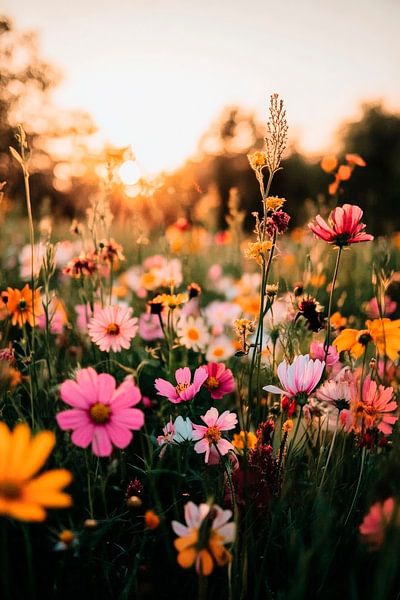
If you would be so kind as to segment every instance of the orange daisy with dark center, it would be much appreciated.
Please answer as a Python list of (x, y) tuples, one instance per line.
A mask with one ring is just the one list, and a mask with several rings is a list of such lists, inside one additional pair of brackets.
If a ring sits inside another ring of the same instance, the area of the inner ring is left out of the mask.
[(102, 424), (108, 422), (110, 418), (111, 412), (110, 407), (102, 403), (98, 402), (91, 407), (89, 411), (90, 416), (93, 422), (97, 424)]
[(221, 433), (219, 428), (215, 426), (211, 426), (210, 428), (209, 426), (205, 434), (205, 437), (210, 444), (217, 444), (218, 442), (221, 438)]
[(362, 345), (365, 346), (369, 345), (367, 344), (372, 341), (372, 337), (368, 331), (369, 330), (364, 330), (360, 332), (357, 337), (357, 341)]
[(109, 335), (118, 335), (120, 332), (120, 328), (118, 324), (114, 323), (110, 323), (107, 327), (106, 329), (106, 333)]

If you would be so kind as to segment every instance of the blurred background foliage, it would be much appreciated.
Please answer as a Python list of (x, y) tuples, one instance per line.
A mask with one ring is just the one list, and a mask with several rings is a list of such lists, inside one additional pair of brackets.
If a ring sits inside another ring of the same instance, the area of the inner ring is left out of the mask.
[[(23, 213), (23, 183), (17, 164), (10, 157), (9, 146), (15, 146), (15, 126), (21, 122), (27, 132), (32, 155), (30, 163), (32, 198), (36, 218), (48, 214), (61, 219), (82, 216), (92, 195), (106, 184), (114, 213), (123, 221), (128, 214), (139, 214), (148, 231), (162, 224), (169, 224), (184, 216), (191, 222), (206, 220), (209, 228), (225, 229), (229, 190), (238, 189), (241, 207), (246, 212), (245, 225), (249, 230), (253, 224), (252, 211), (259, 209), (259, 190), (246, 156), (252, 150), (262, 148), (264, 126), (255, 115), (236, 106), (226, 107), (199, 140), (197, 154), (173, 173), (164, 173), (154, 179), (140, 179), (136, 185), (127, 187), (122, 180), (110, 176), (110, 171), (134, 156), (129, 148), (106, 148), (94, 154), (90, 149), (90, 137), (97, 130), (90, 116), (82, 111), (68, 111), (55, 106), (52, 100), (52, 91), (62, 78), (57, 69), (42, 58), (36, 34), (19, 31), (7, 17), (0, 17), (0, 182), (5, 181), (2, 212)], [(340, 201), (356, 202), (365, 210), (369, 231), (375, 234), (389, 234), (399, 229), (400, 225), (396, 216), (400, 186), (400, 115), (388, 112), (382, 104), (364, 104), (360, 120), (343, 123), (338, 130), (337, 147), (339, 159), (347, 152), (360, 154), (367, 163), (367, 169), (356, 169), (351, 179), (342, 188)], [(292, 144), (283, 163), (284, 175), (278, 174), (271, 193), (287, 197), (287, 211), (292, 215), (291, 228), (301, 226), (318, 210), (328, 210), (331, 201), (326, 191), (333, 175), (322, 172), (318, 160), (307, 157)]]

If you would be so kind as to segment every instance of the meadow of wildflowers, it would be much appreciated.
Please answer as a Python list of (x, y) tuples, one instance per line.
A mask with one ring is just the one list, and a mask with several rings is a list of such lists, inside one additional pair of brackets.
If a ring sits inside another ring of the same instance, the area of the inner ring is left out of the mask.
[(145, 241), (114, 225), (106, 191), (93, 199), (85, 221), (54, 237), (48, 224), (40, 227), (30, 197), (28, 145), (22, 127), (17, 131), (19, 150), (10, 150), (24, 177), (27, 212), (25, 243), (18, 245), (12, 236), (17, 224), (3, 228), (0, 308), (0, 460), (1, 598), (177, 598), (223, 599), (396, 598), (400, 592), (400, 447), (398, 429), (398, 388), (400, 337), (399, 239), (374, 239), (363, 220), (362, 199), (343, 205), (340, 191), (355, 169), (369, 169), (362, 157), (348, 153), (342, 165), (335, 157), (324, 157), (320, 167), (332, 176), (327, 202), (305, 228), (289, 231), (290, 217), (274, 181), (286, 146), (288, 125), (282, 100), (275, 94), (271, 97), (264, 149), (248, 156), (260, 189), (260, 210), (254, 214), (254, 231), (250, 237), (242, 230), (243, 214), (232, 191), (226, 231), (215, 234), (183, 219)]

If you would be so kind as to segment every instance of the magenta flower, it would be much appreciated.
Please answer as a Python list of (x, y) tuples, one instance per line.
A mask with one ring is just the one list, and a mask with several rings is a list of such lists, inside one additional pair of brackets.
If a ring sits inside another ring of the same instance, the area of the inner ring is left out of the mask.
[(374, 239), (372, 235), (365, 233), (365, 224), (361, 223), (363, 212), (361, 208), (356, 205), (344, 204), (343, 207), (336, 207), (330, 214), (327, 224), (321, 216), (317, 215), (314, 222), (309, 223), (309, 227), (315, 236), (329, 243), (339, 247), (348, 246), (354, 243), (369, 241)]
[(208, 463), (211, 457), (215, 463), (215, 458), (219, 463), (219, 455), (226, 455), (230, 450), (234, 450), (233, 445), (227, 440), (222, 437), (222, 432), (234, 429), (237, 423), (237, 415), (226, 410), (220, 415), (215, 407), (211, 407), (201, 418), (206, 426), (193, 424), (193, 431), (192, 438), (194, 441), (198, 440), (194, 447), (195, 451), (200, 454), (205, 452), (205, 462)]
[(163, 396), (173, 403), (176, 404), (186, 401), (192, 400), (199, 391), (204, 382), (208, 376), (208, 370), (204, 367), (197, 368), (194, 374), (193, 381), (191, 383), (191, 373), (188, 367), (176, 369), (175, 377), (177, 383), (176, 387), (166, 380), (158, 377), (155, 381), (155, 387), (159, 395)]
[(325, 365), (324, 361), (310, 359), (308, 354), (306, 355), (300, 355), (295, 358), (292, 364), (289, 364), (285, 361), (281, 362), (278, 367), (277, 372), (282, 388), (272, 385), (267, 385), (262, 389), (275, 394), (282, 394), (289, 398), (297, 399), (300, 404), (305, 404), (308, 397), (320, 381)]
[(205, 386), (210, 392), (212, 399), (220, 399), (225, 395), (231, 393), (235, 388), (235, 381), (231, 370), (225, 367), (223, 363), (210, 362), (207, 366), (208, 377), (205, 382)]
[(118, 352), (123, 349), (129, 349), (132, 339), (136, 334), (138, 329), (137, 318), (131, 318), (132, 312), (132, 308), (123, 307), (118, 305), (116, 306), (108, 306), (95, 312), (89, 323), (88, 328), (89, 335), (93, 342), (99, 346), (100, 350), (109, 352), (111, 350)]
[(71, 438), (73, 443), (78, 447), (87, 448), (91, 442), (93, 453), (97, 456), (109, 456), (114, 446), (121, 449), (127, 447), (131, 441), (133, 436), (131, 430), (138, 430), (144, 425), (144, 415), (142, 411), (132, 407), (140, 402), (141, 395), (139, 389), (132, 380), (127, 379), (117, 389), (115, 378), (108, 374), (98, 374), (92, 367), (78, 370), (75, 380), (66, 380), (61, 386), (61, 398), (67, 404), (74, 408), (61, 412), (56, 415), (57, 422), (61, 429), (73, 431)]

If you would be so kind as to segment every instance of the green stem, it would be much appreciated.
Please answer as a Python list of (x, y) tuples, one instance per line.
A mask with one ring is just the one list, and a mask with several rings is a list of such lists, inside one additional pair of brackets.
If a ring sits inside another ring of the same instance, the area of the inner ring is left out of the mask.
[(355, 504), (358, 494), (361, 483), (365, 462), (366, 452), (366, 447), (364, 446), (362, 450), (361, 462), (360, 471), (354, 496), (349, 510), (346, 519), (344, 523), (345, 528), (347, 524)]
[(341, 245), (338, 250), (335, 267), (331, 288), (329, 300), (328, 310), (327, 327), (327, 332), (325, 344), (325, 355), (324, 359), (326, 363), (326, 361), (329, 349), (330, 342), (331, 328), (331, 323), (330, 321), (332, 309), (333, 296), (335, 288), (339, 267), (340, 260), (342, 249)]
[(319, 486), (319, 490), (321, 490), (326, 477), (326, 475), (331, 458), (336, 438), (338, 429), (339, 417), (339, 410), (338, 412), (336, 422), (336, 424), (334, 432), (330, 446), (328, 456), (325, 465), (320, 485)]

